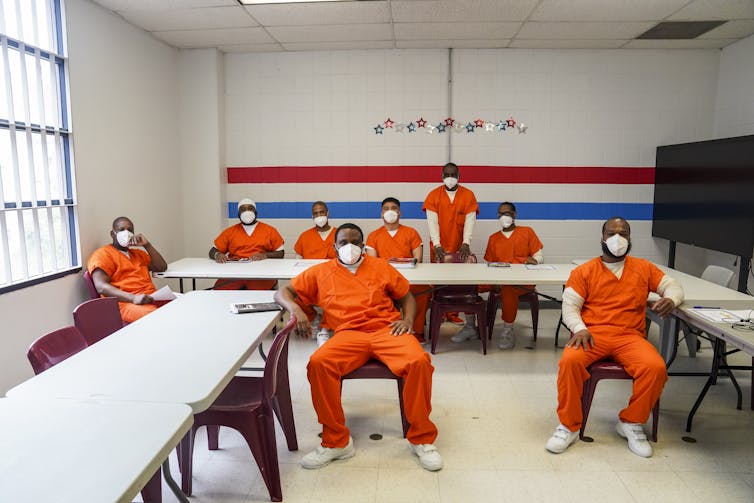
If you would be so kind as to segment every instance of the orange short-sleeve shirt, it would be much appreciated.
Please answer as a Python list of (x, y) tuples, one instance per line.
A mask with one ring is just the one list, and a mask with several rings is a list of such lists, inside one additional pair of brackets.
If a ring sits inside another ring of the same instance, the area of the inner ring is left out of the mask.
[(566, 284), (566, 288), (571, 288), (584, 299), (581, 315), (583, 321), (592, 333), (609, 333), (633, 331), (644, 338), (646, 311), (648, 294), (656, 291), (664, 275), (660, 269), (649, 261), (643, 259), (626, 256), (623, 270), (620, 280), (602, 263), (600, 256), (588, 261), (573, 270)]
[(397, 270), (383, 259), (363, 255), (362, 262), (354, 274), (335, 259), (309, 268), (291, 280), (291, 285), (304, 305), (317, 305), (322, 308), (330, 326), (337, 332), (343, 330), (354, 330), (364, 332), (380, 331), (386, 328), (394, 321), (401, 320), (401, 315), (392, 302), (403, 297), (409, 292), (409, 283)]
[(246, 232), (242, 224), (239, 223), (224, 230), (214, 241), (214, 246), (222, 253), (228, 253), (231, 259), (243, 259), (248, 258), (257, 253), (276, 251), (284, 244), (283, 238), (275, 228), (263, 222), (258, 222), (250, 237)]
[(458, 251), (462, 243), (466, 215), (472, 212), (479, 213), (479, 207), (473, 191), (459, 185), (452, 203), (446, 191), (445, 186), (440, 186), (430, 192), (424, 202), (422, 209), (424, 211), (430, 210), (438, 214), (438, 219), (440, 231), (440, 243), (432, 243), (433, 247), (441, 243), (444, 248), (446, 252), (451, 253)]
[(413, 258), (413, 250), (422, 245), (422, 239), (416, 230), (411, 227), (400, 225), (396, 231), (395, 235), (391, 236), (388, 230), (383, 226), (369, 234), (366, 241), (366, 246), (373, 248), (376, 252), (378, 257), (386, 259), (391, 258)]
[(110, 244), (96, 250), (91, 256), (87, 264), (87, 268), (91, 274), (98, 268), (107, 274), (110, 279), (110, 284), (123, 291), (133, 294), (150, 294), (156, 291), (150, 275), (149, 266), (151, 259), (148, 253), (140, 249), (133, 248), (129, 249), (128, 256)]
[(487, 262), (505, 262), (518, 264), (522, 264), (529, 257), (544, 247), (536, 234), (530, 227), (520, 226), (516, 226), (509, 238), (500, 231), (490, 235), (484, 257)]
[(331, 228), (329, 233), (325, 239), (322, 238), (316, 227), (312, 227), (301, 234), (295, 244), (294, 249), (296, 253), (305, 259), (325, 259), (336, 258), (336, 253), (334, 248), (335, 236), (335, 229)]

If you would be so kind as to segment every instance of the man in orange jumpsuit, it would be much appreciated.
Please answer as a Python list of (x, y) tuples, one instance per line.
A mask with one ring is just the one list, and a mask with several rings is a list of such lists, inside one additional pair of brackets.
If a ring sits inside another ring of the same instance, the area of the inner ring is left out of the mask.
[[(275, 228), (258, 220), (255, 201), (247, 198), (238, 202), (238, 217), (240, 222), (224, 230), (214, 241), (214, 245), (209, 252), (209, 257), (219, 263), (225, 263), (229, 261), (256, 261), (271, 258), (284, 258), (283, 238)], [(219, 280), (214, 284), (214, 289), (227, 290), (245, 289), (250, 290), (267, 290), (275, 288), (277, 281), (273, 280)]]
[[(516, 209), (514, 204), (510, 202), (502, 202), (498, 209), (498, 219), (502, 230), (489, 236), (484, 258), (488, 262), (505, 262), (515, 264), (538, 264), (543, 262), (543, 245), (532, 228), (523, 226), (517, 226), (515, 222), (516, 214)], [(513, 325), (518, 311), (519, 297), (534, 290), (534, 285), (521, 287), (505, 285), (501, 287), (492, 287), (500, 290), (501, 297), (503, 328), (498, 348), (503, 349), (512, 349), (515, 345), (515, 338), (513, 332)], [(450, 339), (455, 342), (466, 340), (460, 337), (464, 334), (460, 333)]]
[(663, 318), (684, 300), (683, 291), (681, 285), (647, 260), (626, 256), (630, 250), (630, 226), (624, 218), (614, 217), (604, 222), (602, 230), (602, 255), (583, 264), (572, 271), (563, 294), (563, 321), (573, 334), (565, 348), (559, 364), (558, 385), (558, 413), (560, 424), (546, 444), (546, 450), (555, 453), (562, 453), (576, 440), (582, 421), (581, 397), (584, 381), (590, 377), (586, 369), (591, 363), (608, 358), (622, 365), (634, 379), (632, 396), (627, 407), (620, 412), (616, 428), (618, 434), (627, 439), (630, 450), (639, 456), (649, 457), (653, 454), (642, 426), (662, 392), (667, 376), (665, 363), (654, 346), (646, 340), (645, 323), (647, 297), (650, 292), (658, 293), (662, 297), (650, 307)]
[[(422, 209), (426, 211), (430, 238), (430, 258), (432, 262), (443, 263), (445, 255), (458, 252), (463, 263), (471, 253), (470, 245), (479, 207), (473, 191), (459, 185), (459, 170), (456, 164), (447, 162), (442, 171), (443, 185), (432, 190), (425, 199)], [(468, 316), (466, 326), (461, 330), (468, 336), (477, 335), (474, 325), (473, 316)], [(447, 313), (447, 320), (457, 324), (463, 323), (456, 313)]]
[[(303, 232), (294, 245), (294, 249), (298, 257), (305, 259), (328, 259), (337, 258), (334, 246), (335, 236), (334, 230), (329, 224), (329, 210), (325, 202), (317, 201), (312, 204), (312, 216), (315, 226)], [(327, 323), (322, 321), (321, 309), (317, 308), (315, 319), (312, 323), (312, 331), (319, 347), (331, 337), (333, 332)]]
[[(312, 354), (307, 368), (314, 408), (323, 427), (321, 445), (301, 459), (302, 466), (310, 469), (322, 467), (335, 460), (350, 458), (356, 453), (346, 424), (341, 402), (341, 377), (355, 370), (372, 358), (380, 360), (394, 373), (404, 379), (403, 397), (406, 417), (410, 425), (407, 436), (411, 450), (418, 456), (422, 467), (433, 472), (442, 468), (442, 459), (434, 444), (438, 430), (430, 419), (432, 378), (433, 368), (429, 356), (414, 337), (409, 336), (415, 315), (416, 305), (407, 280), (385, 260), (363, 255), (363, 232), (355, 224), (346, 223), (336, 230), (336, 247), (338, 258), (309, 268), (293, 279), (290, 284), (275, 293), (275, 300), (297, 318), (297, 333), (303, 336), (309, 334), (310, 324), (302, 308), (319, 304), (335, 330), (334, 336)], [(395, 308), (394, 301), (400, 302), (403, 315)]]
[[(395, 258), (412, 258), (419, 262), (423, 261), (423, 245), (421, 237), (414, 228), (400, 224), (400, 201), (392, 196), (382, 200), (382, 218), (384, 225), (368, 235), (366, 243), (366, 254), (386, 259)], [(430, 288), (426, 285), (411, 285), (410, 290), (416, 299), (417, 311), (413, 326), (414, 336), (421, 342), (425, 342), (424, 333), (426, 314), (429, 302), (429, 292)]]
[[(155, 292), (156, 288), (151, 279), (151, 271), (161, 272), (167, 270), (167, 264), (159, 252), (142, 234), (134, 235), (134, 224), (126, 217), (118, 217), (113, 222), (110, 233), (113, 243), (96, 250), (89, 259), (87, 266), (97, 290), (103, 297), (114, 297), (118, 299), (122, 320), (130, 323), (154, 311), (162, 303), (154, 301), (150, 295)], [(143, 247), (143, 250), (133, 247)]]

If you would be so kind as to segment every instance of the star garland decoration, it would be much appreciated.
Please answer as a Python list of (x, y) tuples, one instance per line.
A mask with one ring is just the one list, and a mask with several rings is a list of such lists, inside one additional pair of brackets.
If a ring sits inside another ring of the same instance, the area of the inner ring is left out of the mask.
[(392, 129), (394, 133), (416, 133), (422, 127), (427, 134), (441, 134), (451, 131), (458, 133), (464, 131), (468, 134), (472, 134), (479, 130), (480, 132), (491, 133), (498, 132), (502, 133), (507, 131), (511, 132), (515, 130), (519, 134), (525, 134), (529, 128), (525, 123), (519, 122), (512, 116), (504, 120), (491, 121), (480, 118), (466, 122), (460, 121), (452, 117), (448, 117), (435, 123), (427, 120), (422, 116), (414, 121), (406, 123), (397, 122), (389, 117), (384, 121), (379, 123), (373, 127), (375, 135), (384, 135), (385, 130)]

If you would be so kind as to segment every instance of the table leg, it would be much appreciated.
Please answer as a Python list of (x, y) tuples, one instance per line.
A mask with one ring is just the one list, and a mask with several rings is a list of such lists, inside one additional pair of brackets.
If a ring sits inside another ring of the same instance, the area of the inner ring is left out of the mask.
[(717, 338), (714, 338), (713, 343), (714, 352), (713, 357), (712, 368), (709, 377), (704, 386), (699, 396), (693, 406), (687, 418), (686, 432), (690, 432), (693, 419), (694, 416), (710, 387), (716, 380), (719, 369), (720, 360), (724, 351), (724, 345), (723, 341)]
[(189, 503), (188, 499), (174, 480), (170, 471), (169, 458), (166, 458), (162, 466), (163, 476), (167, 484), (172, 491), (175, 495), (179, 502), (184, 503)]

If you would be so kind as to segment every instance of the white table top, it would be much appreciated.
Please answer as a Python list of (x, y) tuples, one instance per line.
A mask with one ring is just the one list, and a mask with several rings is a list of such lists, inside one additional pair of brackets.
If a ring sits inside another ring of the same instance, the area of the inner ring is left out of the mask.
[(676, 279), (680, 282), (684, 290), (685, 300), (681, 307), (693, 307), (696, 305), (733, 309), (754, 308), (754, 297), (748, 295), (716, 284), (688, 274), (663, 266), (658, 266), (663, 272)]
[(240, 314), (230, 314), (229, 305), (233, 302), (271, 302), (274, 291), (193, 291), (120, 330), (53, 367), (8, 391), (10, 397), (85, 398), (180, 403), (187, 404), (197, 413), (208, 408), (254, 349), (263, 335), (269, 332), (280, 312), (267, 312)]
[(740, 350), (754, 357), (754, 331), (743, 329), (737, 329), (733, 328), (731, 323), (716, 323), (696, 313), (692, 306), (678, 310), (676, 315), (688, 323), (708, 333), (725, 341), (728, 345)]
[(92, 400), (51, 400), (7, 398), (0, 401), (0, 497), (3, 501), (44, 503), (91, 502), (130, 502), (153, 475), (170, 452), (190, 428), (193, 421), (192, 408), (182, 404), (165, 404)]
[[(530, 270), (520, 264), (514, 264), (509, 268), (497, 268), (489, 267), (485, 264), (443, 264), (421, 263), (414, 268), (398, 269), (412, 284), (496, 284), (527, 285), (564, 284), (575, 264), (546, 264), (554, 266), (555, 270)], [(166, 272), (154, 273), (156, 277), (171, 278), (281, 279), (289, 279), (315, 264), (324, 262), (321, 260), (285, 259), (272, 259), (250, 262), (232, 262), (220, 264), (208, 258), (185, 258), (169, 264)]]

